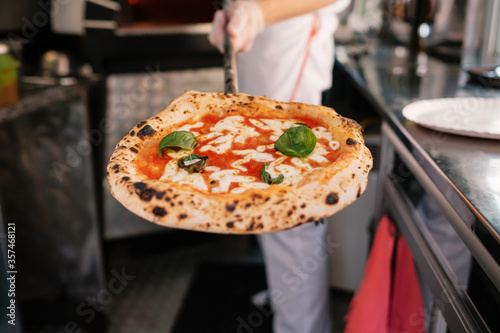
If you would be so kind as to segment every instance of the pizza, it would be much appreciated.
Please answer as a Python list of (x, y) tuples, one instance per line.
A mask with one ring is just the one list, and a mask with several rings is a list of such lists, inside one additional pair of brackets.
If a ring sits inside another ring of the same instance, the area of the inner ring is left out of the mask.
[(285, 230), (307, 223), (320, 221), (346, 207), (362, 194), (366, 187), (369, 172), (372, 166), (372, 157), (365, 145), (360, 126), (355, 121), (339, 116), (332, 108), (296, 103), (284, 103), (267, 98), (242, 94), (204, 93), (186, 90), (186, 93), (172, 101), (168, 107), (155, 116), (136, 125), (117, 145), (108, 163), (107, 174), (112, 195), (129, 210), (147, 220), (168, 227), (217, 233), (254, 234)]

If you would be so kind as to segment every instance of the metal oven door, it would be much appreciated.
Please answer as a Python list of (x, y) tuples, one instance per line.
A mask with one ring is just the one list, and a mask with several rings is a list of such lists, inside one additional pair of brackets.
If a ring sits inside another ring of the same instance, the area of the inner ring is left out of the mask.
[(205, 33), (209, 31), (212, 18), (216, 8), (216, 2), (204, 0), (185, 0), (181, 2), (177, 1), (151, 0), (80, 0), (66, 1), (54, 0), (51, 7), (52, 21), (52, 29), (55, 33), (66, 34), (85, 35), (87, 29), (102, 29), (113, 30), (117, 35), (140, 34)]
[(218, 51), (208, 42), (207, 35), (210, 30), (212, 17), (218, 5), (210, 0), (187, 0), (183, 1), (149, 0), (71, 0), (73, 1), (53, 0), (51, 28), (55, 34), (80, 36), (83, 51), (80, 55), (90, 62), (96, 71), (111, 73), (144, 71), (146, 66), (157, 63), (164, 69), (218, 66), (222, 65), (222, 58)]

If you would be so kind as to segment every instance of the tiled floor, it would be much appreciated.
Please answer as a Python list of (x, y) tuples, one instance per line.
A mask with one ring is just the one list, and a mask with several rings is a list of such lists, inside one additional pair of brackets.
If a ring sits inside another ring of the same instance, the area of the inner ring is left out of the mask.
[[(107, 304), (105, 311), (109, 319), (108, 333), (154, 333), (158, 332), (167, 333), (171, 331), (196, 268), (199, 263), (208, 261), (233, 262), (261, 262), (260, 253), (254, 239), (250, 236), (227, 236), (181, 232), (175, 231), (170, 234), (160, 235), (142, 240), (120, 241), (108, 245), (108, 272), (124, 270), (131, 278), (130, 282), (120, 292), (115, 294), (113, 300)], [(347, 292), (331, 290), (332, 305), (333, 333), (342, 332), (344, 325), (343, 318), (346, 312), (352, 295)]]
[[(186, 245), (178, 249), (162, 250), (161, 241), (169, 242), (176, 235), (166, 235), (165, 239), (155, 238), (148, 244), (149, 249), (141, 248), (138, 254), (124, 242), (118, 246), (109, 248), (109, 269), (121, 270), (125, 267), (126, 271), (135, 277), (125, 289), (116, 298), (106, 310), (110, 321), (109, 333), (143, 333), (169, 332), (173, 324), (198, 263), (209, 260), (246, 260), (250, 251), (249, 238), (243, 237), (208, 235), (199, 239), (199, 243)], [(139, 242), (134, 246), (146, 246)]]

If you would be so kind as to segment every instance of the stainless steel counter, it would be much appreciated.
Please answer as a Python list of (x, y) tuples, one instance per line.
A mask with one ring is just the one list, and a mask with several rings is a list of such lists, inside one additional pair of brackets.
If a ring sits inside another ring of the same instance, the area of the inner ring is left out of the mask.
[(449, 97), (491, 97), (500, 98), (500, 89), (490, 89), (467, 83), (467, 76), (458, 65), (448, 64), (433, 58), (427, 58), (421, 66), (427, 68), (427, 73), (422, 76), (409, 72), (404, 48), (376, 46), (370, 53), (360, 57), (348, 58), (347, 48), (338, 47), (338, 61), (362, 89), (397, 135), (408, 145), (417, 156), (424, 169), (439, 186), (453, 205), (457, 205), (462, 217), (472, 226), (474, 217), (484, 225), (495, 240), (500, 243), (500, 142), (496, 140), (469, 138), (427, 130), (404, 118), (402, 111), (404, 106), (416, 100)]
[[(416, 100), (449, 97), (489, 97), (500, 98), (500, 90), (480, 86), (468, 83), (468, 75), (456, 64), (451, 64), (422, 54), (412, 59), (404, 47), (395, 47), (374, 43), (367, 52), (354, 45), (337, 47), (337, 64), (378, 111), (384, 120), (383, 131), (384, 150), (381, 171), (388, 177), (382, 177), (379, 187), (380, 201), (378, 217), (386, 213), (388, 205), (402, 233), (408, 241), (425, 281), (430, 285), (434, 301), (443, 291), (450, 306), (440, 309), (451, 331), (489, 331), (488, 325), (484, 324), (481, 312), (468, 293), (470, 272), (462, 277), (454, 271), (452, 261), (437, 237), (433, 238), (432, 226), (426, 225), (425, 220), (415, 215), (417, 203), (412, 192), (404, 194), (404, 183), (407, 178), (414, 177), (438, 208), (456, 237), (455, 243), (461, 243), (470, 254), (473, 266), (482, 272), (497, 294), (500, 289), (500, 141), (463, 137), (425, 129), (406, 119), (402, 114), (403, 107)], [(394, 163), (394, 153), (403, 161), (399, 164)], [(403, 205), (413, 209), (400, 210)]]

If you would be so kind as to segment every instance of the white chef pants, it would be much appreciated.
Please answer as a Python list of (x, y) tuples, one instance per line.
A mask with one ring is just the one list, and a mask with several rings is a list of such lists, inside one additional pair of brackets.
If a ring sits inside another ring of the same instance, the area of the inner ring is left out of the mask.
[[(338, 24), (337, 14), (348, 6), (350, 0), (341, 0), (316, 12), (291, 19), (268, 26), (262, 34), (257, 37), (251, 51), (238, 57), (238, 75), (240, 92), (267, 97), (286, 102), (293, 101), (317, 105), (321, 103), (322, 92), (331, 86), (334, 57), (334, 49), (333, 34)], [(331, 253), (330, 244), (327, 243), (326, 225), (309, 223), (300, 227), (282, 232), (266, 234), (258, 236), (264, 256), (268, 286), (274, 312), (273, 333), (330, 333), (328, 258)]]
[(262, 235), (258, 236), (266, 265), (266, 275), (268, 283), (268, 291), (271, 298), (271, 304), (274, 311), (273, 328), (274, 333), (326, 333), (331, 331), (328, 284), (328, 259), (333, 249), (327, 241), (326, 233), (327, 229), (325, 224), (316, 225), (308, 224), (287, 231)]

